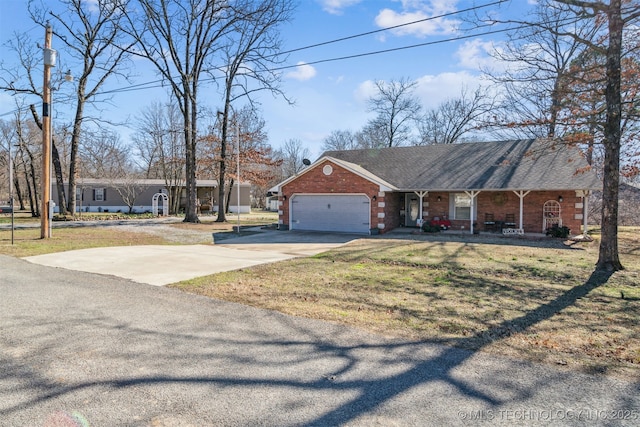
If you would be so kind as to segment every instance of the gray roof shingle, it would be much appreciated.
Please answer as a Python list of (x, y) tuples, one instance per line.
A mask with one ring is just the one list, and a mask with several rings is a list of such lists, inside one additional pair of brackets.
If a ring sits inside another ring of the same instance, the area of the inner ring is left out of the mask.
[(331, 157), (355, 164), (402, 190), (456, 191), (473, 190), (592, 190), (601, 188), (601, 184), (595, 173), (588, 166), (579, 149), (546, 140), (515, 140), (509, 141), (450, 144), (325, 152), (322, 157)]

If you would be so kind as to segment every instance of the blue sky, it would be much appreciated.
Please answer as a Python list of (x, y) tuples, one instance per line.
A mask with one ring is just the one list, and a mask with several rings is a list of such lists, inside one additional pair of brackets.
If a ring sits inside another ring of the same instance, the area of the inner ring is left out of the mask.
[[(292, 108), (282, 99), (263, 92), (259, 97), (271, 145), (278, 149), (286, 139), (298, 139), (308, 148), (314, 160), (321, 152), (322, 140), (333, 130), (360, 130), (373, 115), (366, 111), (366, 101), (373, 93), (373, 81), (407, 78), (418, 81), (417, 94), (425, 108), (435, 107), (440, 101), (458, 96), (463, 85), (472, 90), (482, 83), (478, 67), (492, 65), (487, 52), (503, 35), (480, 37), (346, 60), (301, 66), (284, 71), (282, 89), (297, 103)], [(371, 31), (492, 2), (488, 0), (469, 1), (441, 0), (300, 0), (292, 23), (281, 28), (285, 51), (292, 49)], [(461, 35), (456, 29), (460, 23), (458, 15), (447, 18), (387, 31), (321, 47), (294, 52), (288, 57), (288, 64), (311, 63), (315, 61), (448, 39)], [(15, 31), (27, 31), (34, 41), (44, 40), (44, 30), (30, 22), (24, 0), (0, 0), (0, 39), (4, 44)], [(105, 106), (101, 114), (120, 121), (133, 117), (153, 101), (166, 101), (166, 95), (157, 89), (115, 95), (112, 106)], [(514, 0), (509, 3), (484, 9), (501, 15), (525, 13), (531, 0)], [(219, 96), (214, 86), (207, 86), (201, 91), (203, 103), (213, 110), (220, 108)], [(137, 84), (157, 79), (149, 66), (136, 60)], [(12, 110), (16, 107), (9, 95), (0, 93), (0, 115)], [(122, 127), (119, 130), (125, 142), (132, 130)], [(2, 46), (2, 61), (9, 62), (13, 59)], [(61, 48), (61, 42), (54, 38), (53, 47)], [(64, 105), (56, 104), (57, 112), (64, 112)]]

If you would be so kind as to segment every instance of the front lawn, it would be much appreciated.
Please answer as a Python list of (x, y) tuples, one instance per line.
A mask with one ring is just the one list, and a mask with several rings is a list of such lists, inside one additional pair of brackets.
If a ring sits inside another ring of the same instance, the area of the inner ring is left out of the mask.
[(303, 258), (200, 278), (172, 285), (185, 291), (301, 316), (343, 323), (390, 336), (432, 341), (565, 366), (590, 372), (603, 372), (640, 376), (640, 240), (637, 228), (627, 228), (620, 231), (621, 259), (627, 269), (608, 278), (591, 276), (597, 259), (598, 241), (567, 246), (560, 242), (550, 247), (523, 246), (507, 239), (502, 244), (474, 242), (414, 240), (362, 239), (340, 248), (309, 258)]

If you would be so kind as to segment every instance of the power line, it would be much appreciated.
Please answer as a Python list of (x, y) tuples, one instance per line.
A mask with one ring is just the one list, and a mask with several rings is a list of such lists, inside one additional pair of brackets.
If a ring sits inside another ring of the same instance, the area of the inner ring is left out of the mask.
[(312, 65), (350, 59), (398, 51), (439, 44), (450, 42), (463, 40), (476, 37), (501, 33), (513, 30), (521, 29), (526, 27), (526, 25), (515, 27), (513, 27), (481, 33), (477, 33), (464, 36), (459, 36), (452, 38), (405, 46), (356, 54), (308, 62), (300, 65), (289, 65), (271, 69), (268, 71), (278, 71), (298, 67), (302, 65)]
[[(498, 0), (493, 2), (471, 7), (457, 11), (443, 14), (376, 30), (331, 40), (325, 42), (317, 43), (278, 53), (270, 56), (283, 55), (289, 53), (313, 48), (382, 32), (423, 22), (468, 12), (503, 3), (508, 0)], [(522, 28), (524, 27), (516, 27), (464, 36), (459, 36), (447, 39), (388, 49), (320, 60), (306, 63), (303, 65), (311, 65), (357, 58), (362, 57), (427, 46), (461, 40), (509, 31), (509, 30)], [(113, 89), (108, 91), (100, 92), (99, 95), (105, 94), (131, 92), (146, 89), (150, 89), (163, 86), (162, 80), (155, 80), (137, 85)], [(288, 65), (267, 70), (268, 71), (277, 71), (295, 68), (301, 65)], [(204, 82), (215, 80), (212, 78), (201, 80)]]
[(12, 115), (18, 112), (24, 112), (28, 111), (30, 107), (19, 107), (15, 109), (1, 114), (0, 113), (0, 117), (6, 117), (4, 116)]
[[(464, 9), (414, 21), (381, 29), (357, 34), (297, 48), (276, 54), (281, 55), (327, 45), (395, 29), (428, 21), (438, 19), (472, 11), (506, 2), (508, 0), (498, 0), (493, 2), (471, 7)], [(499, 33), (522, 28), (525, 26), (503, 29), (463, 36), (458, 36), (446, 39), (387, 49), (356, 54), (324, 59), (306, 63), (303, 65), (312, 65), (381, 54), (450, 42)], [(131, 92), (162, 87), (164, 79), (161, 79), (99, 92), (95, 95), (102, 95)], [(295, 64), (270, 69), (266, 71), (277, 71), (299, 67), (300, 65)], [(0, 117), (11, 114), (20, 110), (16, 110), (0, 115)], [(202, 79), (203, 82), (214, 81), (213, 77), (208, 79)]]
[(476, 10), (502, 3), (509, 0), (498, 0), (493, 2), (443, 14), (393, 26), (367, 32), (357, 34), (319, 43), (292, 49), (287, 51), (280, 52), (271, 56), (290, 54), (290, 53), (317, 47), (366, 36), (399, 28), (420, 23), (443, 18)]
[[(511, 27), (502, 29), (471, 34), (463, 36), (458, 36), (446, 39), (439, 40), (404, 46), (387, 49), (368, 52), (325, 59), (305, 63), (301, 65), (313, 65), (344, 60), (353, 59), (361, 57), (370, 56), (404, 50), (451, 42), (458, 41), (483, 36), (501, 33), (509, 31), (521, 29), (526, 27), (526, 25), (522, 25), (517, 27)], [(148, 87), (127, 87), (115, 89), (109, 91), (101, 92), (98, 94), (117, 93), (122, 93), (150, 88), (164, 86), (161, 84)], [(269, 69), (266, 71), (279, 71), (299, 67), (299, 64), (283, 66)], [(157, 81), (141, 84), (135, 86), (140, 86), (157, 83)], [(208, 79), (202, 79), (202, 82), (214, 81), (213, 77)]]

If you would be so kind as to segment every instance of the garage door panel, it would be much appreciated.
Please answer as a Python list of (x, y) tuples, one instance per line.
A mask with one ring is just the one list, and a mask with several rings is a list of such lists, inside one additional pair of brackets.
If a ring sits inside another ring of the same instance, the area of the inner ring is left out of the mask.
[(363, 195), (297, 195), (292, 197), (291, 204), (291, 229), (303, 230), (347, 232), (368, 234), (370, 227), (370, 210), (369, 199)]

